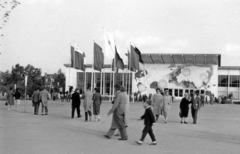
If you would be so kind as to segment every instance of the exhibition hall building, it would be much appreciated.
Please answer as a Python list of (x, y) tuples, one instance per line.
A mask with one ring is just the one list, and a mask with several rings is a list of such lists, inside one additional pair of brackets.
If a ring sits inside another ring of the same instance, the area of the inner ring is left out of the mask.
[(156, 54), (158, 53), (150, 54), (142, 53), (142, 59), (144, 63), (144, 69), (139, 71), (134, 72), (129, 70), (126, 64), (124, 70), (119, 69), (117, 73), (112, 71), (111, 65), (105, 65), (101, 72), (94, 70), (91, 63), (85, 66), (85, 71), (78, 70), (68, 67), (69, 65), (65, 64), (66, 70), (66, 85), (65, 89), (69, 89), (69, 87), (78, 88), (82, 91), (86, 90), (87, 87), (94, 88), (98, 88), (102, 96), (107, 97), (113, 97), (115, 89), (113, 85), (119, 84), (120, 85), (124, 85), (127, 89), (128, 94), (131, 94), (131, 96), (135, 93), (150, 95), (155, 93), (155, 90), (158, 86), (162, 89), (168, 89), (170, 94), (177, 98), (182, 98), (185, 93), (191, 93), (194, 91), (198, 90), (200, 94), (205, 94), (210, 93), (217, 97), (221, 95), (226, 96), (232, 92), (234, 99), (240, 100), (240, 87), (239, 83), (240, 71), (240, 67), (234, 66), (221, 66), (221, 54)]

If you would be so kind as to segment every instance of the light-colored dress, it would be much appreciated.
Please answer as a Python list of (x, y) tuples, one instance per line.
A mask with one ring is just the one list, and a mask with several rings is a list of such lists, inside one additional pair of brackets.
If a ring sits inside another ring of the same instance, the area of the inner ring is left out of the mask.
[(14, 105), (14, 95), (12, 90), (9, 90), (7, 93), (7, 97), (8, 105)]
[(153, 113), (156, 115), (160, 115), (161, 114), (161, 110), (163, 107), (163, 96), (160, 94), (154, 94), (152, 97), (153, 109)]
[(101, 97), (100, 93), (96, 92), (97, 93), (93, 94), (93, 115), (99, 115), (100, 113), (100, 106), (102, 101), (102, 97)]
[(171, 109), (172, 97), (171, 95), (165, 95), (163, 98), (163, 106), (164, 116), (167, 117), (170, 110)]
[(83, 104), (85, 112), (91, 111), (92, 109), (93, 100), (92, 102), (93, 94), (90, 90), (86, 90), (88, 91), (85, 91), (84, 96), (83, 94), (84, 100)]

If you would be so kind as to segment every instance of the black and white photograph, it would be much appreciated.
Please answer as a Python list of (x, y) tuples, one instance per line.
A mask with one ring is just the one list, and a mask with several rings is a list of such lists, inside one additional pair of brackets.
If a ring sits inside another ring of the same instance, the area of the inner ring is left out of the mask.
[(0, 0), (0, 154), (133, 154), (240, 154), (240, 148), (240, 0), (69, 0)]

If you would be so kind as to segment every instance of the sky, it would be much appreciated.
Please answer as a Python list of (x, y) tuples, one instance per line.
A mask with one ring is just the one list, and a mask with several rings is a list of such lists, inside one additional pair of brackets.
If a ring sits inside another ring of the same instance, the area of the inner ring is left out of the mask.
[[(142, 53), (192, 53), (221, 54), (221, 66), (240, 66), (240, 0), (135, 0), (37, 0), (17, 0), (22, 4), (15, 8), (12, 12), (9, 20), (1, 30), (4, 36), (0, 37), (0, 53), (0, 71), (10, 70), (17, 63), (24, 66), (30, 64), (38, 68), (41, 68), (43, 73), (55, 73), (60, 69), (65, 70), (63, 64), (69, 63), (70, 59), (70, 44), (75, 42), (80, 49), (85, 52), (87, 64), (91, 64), (93, 59), (93, 42), (97, 43), (104, 49), (103, 28), (107, 31), (112, 34), (121, 56), (126, 64), (127, 58), (125, 55), (131, 44), (139, 48)], [(110, 60), (106, 60), (106, 63), (110, 64)]]

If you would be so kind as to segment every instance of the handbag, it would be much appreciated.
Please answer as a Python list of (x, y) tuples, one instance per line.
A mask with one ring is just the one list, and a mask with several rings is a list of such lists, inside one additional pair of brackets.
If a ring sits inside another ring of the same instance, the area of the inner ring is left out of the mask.
[(5, 105), (6, 107), (8, 104), (8, 102), (6, 102)]
[(182, 118), (182, 113), (180, 109), (179, 114), (180, 118)]

